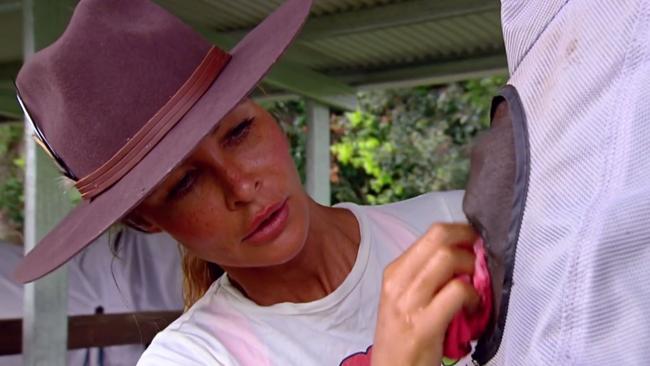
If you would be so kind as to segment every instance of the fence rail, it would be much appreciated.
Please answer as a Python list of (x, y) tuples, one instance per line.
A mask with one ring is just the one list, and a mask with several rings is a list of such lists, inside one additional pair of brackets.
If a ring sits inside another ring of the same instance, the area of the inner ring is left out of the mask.
[[(68, 316), (68, 349), (76, 349), (134, 344), (148, 345), (156, 334), (181, 315), (181, 311), (166, 311), (162, 312), (147, 312)], [(22, 347), (22, 319), (0, 320), (0, 356), (7, 355), (20, 354)]]

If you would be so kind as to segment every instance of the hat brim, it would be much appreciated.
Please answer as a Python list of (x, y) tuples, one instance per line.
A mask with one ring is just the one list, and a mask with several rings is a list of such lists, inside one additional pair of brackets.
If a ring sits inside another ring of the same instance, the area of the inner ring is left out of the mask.
[(177, 166), (188, 156), (204, 137), (208, 135), (228, 113), (244, 99), (262, 79), (292, 42), (308, 17), (312, 0), (288, 0), (243, 38), (231, 52), (232, 58), (212, 85), (168, 134), (122, 179), (91, 201), (85, 201), (75, 208), (28, 253), (14, 272), (14, 278), (21, 283), (31, 282), (55, 270), (73, 257), (134, 208)]

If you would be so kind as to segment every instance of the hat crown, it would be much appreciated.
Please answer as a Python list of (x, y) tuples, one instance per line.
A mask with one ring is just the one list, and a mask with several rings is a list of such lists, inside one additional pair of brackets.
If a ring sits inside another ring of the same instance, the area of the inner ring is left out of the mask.
[(18, 75), (17, 84), (30, 115), (43, 132), (53, 150), (63, 159), (74, 175), (80, 178), (90, 174), (111, 158), (178, 90), (201, 62), (212, 45), (174, 16), (148, 0), (82, 0), (77, 7), (69, 24), (62, 36), (50, 46), (34, 54), (25, 64)]

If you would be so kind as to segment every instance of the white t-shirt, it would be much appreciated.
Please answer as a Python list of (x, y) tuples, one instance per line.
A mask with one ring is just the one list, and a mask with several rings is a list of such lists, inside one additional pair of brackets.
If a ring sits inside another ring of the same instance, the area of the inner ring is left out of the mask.
[[(464, 221), (461, 207), (462, 191), (431, 193), (398, 203), (381, 206), (365, 207), (347, 203), (336, 206), (348, 209), (355, 215), (359, 223), (361, 240), (358, 255), (350, 273), (337, 289), (324, 298), (309, 303), (282, 303), (269, 306), (260, 306), (248, 299), (232, 285), (226, 275), (215, 281), (204, 296), (186, 313), (157, 335), (138, 363), (139, 366), (184, 365), (369, 365), (368, 351), (373, 342), (383, 269), (424, 233), (433, 222)], [(471, 364), (467, 360), (457, 365)]]

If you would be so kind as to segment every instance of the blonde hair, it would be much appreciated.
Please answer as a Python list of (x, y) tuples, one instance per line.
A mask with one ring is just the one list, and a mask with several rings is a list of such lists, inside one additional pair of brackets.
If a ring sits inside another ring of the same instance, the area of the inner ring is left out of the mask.
[(180, 246), (182, 255), (183, 288), (184, 307), (186, 311), (204, 295), (212, 283), (223, 274), (223, 270), (215, 264), (199, 258)]

